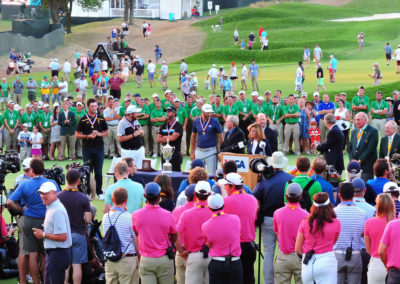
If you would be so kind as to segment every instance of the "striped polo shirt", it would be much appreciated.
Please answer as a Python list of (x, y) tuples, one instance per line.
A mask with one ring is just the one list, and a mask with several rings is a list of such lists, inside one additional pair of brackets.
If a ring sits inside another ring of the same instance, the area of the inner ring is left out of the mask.
[(346, 250), (346, 248), (352, 246), (353, 251), (357, 251), (361, 250), (362, 246), (362, 242), (361, 238), (367, 218), (366, 212), (356, 206), (354, 202), (347, 202), (347, 201), (339, 204), (334, 210), (337, 215), (337, 219), (340, 220), (341, 225), (341, 229), (339, 237), (335, 245), (334, 246), (334, 250)]

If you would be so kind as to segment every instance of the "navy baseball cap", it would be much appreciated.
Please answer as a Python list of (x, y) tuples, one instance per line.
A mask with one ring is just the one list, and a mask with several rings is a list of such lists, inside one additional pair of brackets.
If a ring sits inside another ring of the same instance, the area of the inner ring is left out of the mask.
[(200, 159), (196, 159), (192, 161), (191, 165), (191, 169), (194, 169), (196, 167), (200, 167), (204, 168), (204, 162)]
[(154, 197), (159, 196), (161, 191), (161, 187), (156, 183), (155, 182), (151, 182), (146, 185), (144, 190), (147, 197)]
[(196, 184), (191, 184), (187, 186), (185, 190), (185, 194), (187, 198), (192, 199), (194, 198), (194, 195)]
[(349, 163), (347, 167), (347, 172), (352, 173), (359, 173), (361, 171), (361, 167), (359, 163), (355, 161), (353, 161)]
[(177, 112), (176, 107), (174, 106), (168, 106), (166, 109), (167, 112)]
[(352, 182), (355, 189), (355, 192), (361, 192), (365, 189), (365, 185), (364, 181), (360, 178), (355, 178)]
[(136, 93), (132, 96), (135, 97), (141, 97), (139, 93)]

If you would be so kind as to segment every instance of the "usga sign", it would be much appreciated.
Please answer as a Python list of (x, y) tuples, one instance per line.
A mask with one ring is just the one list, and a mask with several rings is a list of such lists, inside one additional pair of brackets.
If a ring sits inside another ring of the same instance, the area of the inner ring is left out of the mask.
[(249, 173), (250, 169), (249, 168), (249, 157), (235, 156), (224, 155), (223, 158), (223, 163), (232, 160), (236, 162), (238, 168), (238, 172), (247, 173)]

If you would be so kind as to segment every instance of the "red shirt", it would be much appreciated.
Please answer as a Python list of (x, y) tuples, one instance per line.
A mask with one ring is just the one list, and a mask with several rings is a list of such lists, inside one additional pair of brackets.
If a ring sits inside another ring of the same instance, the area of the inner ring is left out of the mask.
[(110, 85), (110, 89), (113, 90), (121, 90), (121, 85), (125, 82), (124, 79), (123, 79), (119, 77), (113, 77), (109, 79), (108, 84)]
[(364, 235), (369, 237), (370, 239), (370, 246), (371, 256), (377, 258), (379, 258), (378, 250), (380, 242), (386, 226), (387, 225), (387, 221), (386, 217), (376, 217), (367, 220), (364, 229)]
[(304, 219), (301, 224), (298, 231), (304, 235), (303, 253), (306, 253), (312, 249), (313, 249), (316, 254), (320, 254), (328, 252), (333, 251), (333, 247), (338, 236), (339, 236), (340, 232), (341, 225), (339, 219), (333, 219), (333, 223), (325, 223), (323, 230), (323, 235), (321, 230), (315, 233), (316, 222), (314, 220), (313, 231), (311, 235), (309, 231), (310, 229), (308, 224), (308, 220)]
[(303, 219), (307, 218), (309, 214), (308, 212), (302, 209), (299, 203), (293, 204), (289, 202), (286, 206), (275, 211), (273, 218), (273, 228), (277, 235), (279, 247), (282, 252), (286, 254), (294, 253), (298, 229)]
[(225, 214), (221, 212), (213, 212), (212, 218), (205, 222), (202, 226), (202, 231), (210, 247), (209, 255), (212, 257), (223, 257), (227, 255), (235, 256), (239, 257), (241, 255), (240, 238), (240, 220), (238, 216), (229, 214)]
[(255, 221), (257, 217), (257, 208), (258, 206), (257, 199), (253, 196), (244, 192), (244, 190), (236, 190), (229, 196), (224, 199), (224, 212), (227, 214), (232, 214), (236, 215), (240, 218), (241, 224), (241, 231), (240, 242), (250, 242), (254, 241), (256, 232), (255, 231)]
[[(1, 225), (1, 232), (0, 236), (2, 237), (6, 237), (8, 234), (6, 223), (3, 217), (1, 216), (0, 215), (1, 221), (0, 219)], [(4, 239), (0, 239), (0, 243), (4, 243), (7, 241)]]
[(394, 220), (390, 222), (389, 222), (386, 227), (381, 240), (381, 243), (387, 246), (386, 250), (387, 256), (387, 260), (386, 267), (396, 267), (394, 268), (400, 269), (400, 258), (398, 254), (400, 251), (400, 243), (399, 239), (400, 231), (400, 220)]
[(94, 74), (91, 78), (92, 83), (95, 84), (100, 76), (97, 74), (98, 75)]
[(169, 240), (169, 234), (175, 234), (176, 230), (172, 213), (164, 209), (157, 205), (146, 204), (144, 207), (136, 211), (132, 215), (132, 225), (134, 232), (138, 235), (139, 245), (139, 250), (140, 254), (146, 257), (152, 257), (156, 258), (165, 255), (168, 247), (171, 243)]
[(206, 221), (210, 219), (212, 215), (212, 211), (207, 207), (207, 201), (200, 202), (196, 202), (194, 207), (183, 212), (177, 226), (177, 230), (183, 236), (185, 248), (190, 252), (196, 252), (201, 250), (203, 246), (206, 242), (206, 239), (201, 230), (202, 226)]

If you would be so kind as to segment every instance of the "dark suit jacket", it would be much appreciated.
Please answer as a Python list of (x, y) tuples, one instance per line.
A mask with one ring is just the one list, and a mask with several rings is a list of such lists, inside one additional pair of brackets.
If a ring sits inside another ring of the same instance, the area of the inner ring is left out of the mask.
[(325, 142), (317, 146), (317, 150), (323, 153), (325, 159), (328, 165), (333, 165), (336, 170), (340, 173), (344, 170), (343, 149), (344, 139), (344, 135), (337, 125), (334, 125), (328, 133)]
[(61, 111), (59, 114), (58, 119), (58, 123), (61, 127), (60, 130), (60, 134), (61, 136), (72, 135), (70, 136), (75, 135), (75, 130), (76, 118), (74, 112), (73, 113), (70, 109), (68, 112), (68, 120), (70, 120), (68, 124), (65, 123), (66, 118), (65, 115), (64, 111)]
[[(248, 154), (258, 154), (268, 156), (272, 156), (272, 151), (269, 143), (268, 140), (263, 139), (260, 142), (257, 146), (254, 153), (251, 152), (253, 147), (253, 139), (250, 139), (247, 146), (247, 150)], [(260, 143), (264, 141), (265, 145), (262, 149), (260, 146)]]
[[(221, 151), (234, 153), (243, 154), (244, 154), (245, 150), (245, 148), (239, 148), (239, 146), (237, 146), (239, 142), (243, 142), (245, 144), (246, 141), (244, 132), (240, 129), (237, 127), (235, 127), (232, 132), (228, 139), (229, 130), (225, 135), (224, 140), (221, 146), (220, 147)], [(229, 147), (232, 146), (231, 148), (227, 149), (225, 149)]]
[(391, 149), (389, 155), (388, 154), (388, 137), (386, 136), (382, 138), (381, 137), (380, 145), (379, 158), (384, 158), (388, 155), (391, 159), (394, 153), (399, 153), (400, 151), (400, 135), (396, 133), (395, 134), (392, 143)]
[(273, 130), (267, 125), (264, 130), (264, 132), (266, 139), (269, 143), (272, 153), (278, 151), (278, 138), (277, 133)]
[(364, 174), (365, 173), (373, 174), (373, 165), (378, 158), (377, 151), (379, 136), (377, 129), (369, 125), (368, 125), (365, 130), (361, 138), (358, 147), (357, 144), (357, 134), (360, 129), (354, 129), (352, 132), (350, 142), (348, 146), (348, 152), (350, 161), (354, 159), (361, 161), (361, 168)]

